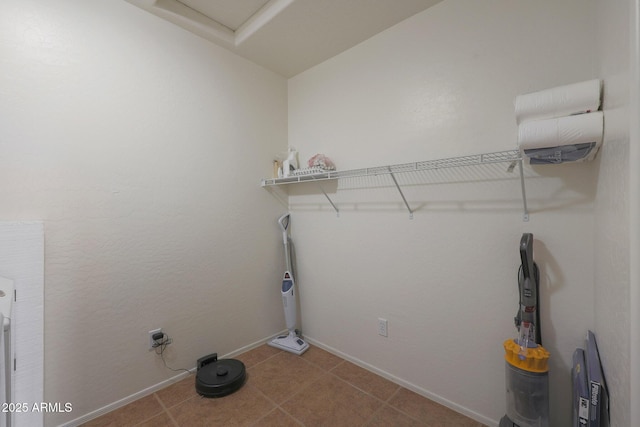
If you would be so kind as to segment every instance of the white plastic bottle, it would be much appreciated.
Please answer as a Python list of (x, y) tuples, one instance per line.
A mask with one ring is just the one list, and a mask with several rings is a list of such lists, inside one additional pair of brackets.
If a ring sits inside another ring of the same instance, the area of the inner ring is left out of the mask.
[(294, 148), (290, 147), (287, 159), (283, 161), (283, 177), (289, 177), (292, 170), (298, 169), (297, 152)]

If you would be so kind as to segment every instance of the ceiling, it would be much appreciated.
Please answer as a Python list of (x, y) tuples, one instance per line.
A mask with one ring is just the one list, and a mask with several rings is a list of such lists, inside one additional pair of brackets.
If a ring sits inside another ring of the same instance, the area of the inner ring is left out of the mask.
[(126, 0), (135, 5), (232, 51), (287, 78), (306, 70), (346, 50), (405, 19), (438, 3), (443, 0)]

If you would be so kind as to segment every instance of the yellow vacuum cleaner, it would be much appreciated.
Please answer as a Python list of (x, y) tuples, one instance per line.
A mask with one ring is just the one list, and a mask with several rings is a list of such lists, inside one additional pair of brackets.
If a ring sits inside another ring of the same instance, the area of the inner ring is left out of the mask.
[(548, 366), (549, 352), (542, 347), (539, 308), (539, 270), (533, 259), (533, 235), (529, 233), (524, 233), (521, 239), (520, 246), (521, 265), (518, 277), (520, 302), (518, 311), (514, 320), (519, 336), (515, 339), (507, 339), (504, 343), (506, 366), (506, 397), (507, 408), (506, 415), (501, 419), (499, 427), (549, 427), (549, 393)]

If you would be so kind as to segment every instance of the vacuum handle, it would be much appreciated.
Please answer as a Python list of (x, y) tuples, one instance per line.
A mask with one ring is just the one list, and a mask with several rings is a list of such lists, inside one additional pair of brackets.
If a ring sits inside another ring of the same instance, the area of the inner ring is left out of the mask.
[(526, 307), (527, 311), (535, 311), (537, 303), (537, 288), (534, 276), (533, 247), (533, 235), (530, 233), (524, 233), (521, 239), (520, 246), (520, 252), (522, 267), (522, 280), (520, 292), (521, 304), (522, 306)]
[(525, 280), (528, 278), (533, 279), (534, 272), (533, 261), (533, 233), (524, 233), (521, 239), (520, 246), (520, 254), (523, 271), (523, 275)]
[(541, 344), (539, 301), (539, 275), (536, 264), (533, 259), (533, 234), (529, 233), (523, 233), (520, 244), (521, 268), (521, 275), (519, 279), (520, 303), (520, 315), (517, 316), (516, 323), (521, 322), (521, 323), (532, 322), (533, 330), (528, 332), (534, 336), (536, 344)]

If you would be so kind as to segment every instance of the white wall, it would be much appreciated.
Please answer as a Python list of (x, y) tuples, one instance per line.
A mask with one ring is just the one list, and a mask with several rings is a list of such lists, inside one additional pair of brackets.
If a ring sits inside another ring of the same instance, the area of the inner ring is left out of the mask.
[(600, 159), (596, 204), (595, 265), (595, 329), (610, 395), (611, 426), (627, 426), (638, 425), (631, 420), (631, 402), (637, 401), (630, 390), (632, 367), (630, 344), (634, 338), (630, 336), (631, 297), (630, 290), (630, 229), (630, 170), (630, 127), (635, 120), (630, 120), (630, 102), (638, 97), (638, 93), (631, 90), (630, 58), (638, 52), (632, 52), (630, 44), (637, 22), (631, 20), (633, 0), (620, 0), (607, 2), (597, 2), (597, 49), (597, 65), (604, 80), (605, 141)]
[[(503, 341), (516, 335), (513, 320), (517, 307), (518, 244), (523, 231), (535, 234), (534, 256), (542, 271), (542, 339), (552, 355), (550, 365), (552, 425), (569, 425), (571, 356), (575, 348), (582, 345), (587, 328), (594, 328), (594, 201), (599, 163), (528, 169), (527, 189), (532, 219), (522, 222), (518, 180), (504, 178), (503, 170), (492, 168), (487, 172), (459, 170), (436, 177), (441, 181), (467, 181), (462, 183), (413, 186), (407, 188), (408, 201), (417, 209), (413, 220), (409, 220), (398, 195), (392, 188), (360, 188), (384, 186), (381, 178), (364, 183), (353, 180), (326, 187), (342, 210), (338, 219), (314, 185), (291, 189), (292, 230), (297, 252), (303, 327), (308, 337), (487, 424), (495, 424), (505, 411)], [(448, 0), (289, 80), (289, 144), (299, 150), (302, 161), (319, 152), (333, 158), (339, 169), (385, 165), (515, 148), (517, 138), (512, 99), (519, 94), (594, 78), (594, 3), (578, 0), (534, 2)], [(377, 317), (389, 320), (389, 338), (377, 335)]]
[[(631, 119), (640, 116), (640, 0), (630, 0), (628, 14), (630, 21), (630, 104), (629, 108), (630, 126), (630, 163), (629, 167), (630, 173), (629, 195), (630, 205), (630, 260), (637, 260), (640, 256), (640, 121)], [(630, 332), (629, 336), (630, 346), (630, 402), (636, 402), (640, 400), (640, 263), (630, 261)], [(640, 405), (630, 404), (630, 425), (640, 425)]]
[(282, 330), (283, 322), (279, 297), (272, 285), (282, 262), (276, 220), (284, 208), (258, 185), (260, 178), (271, 174), (272, 154), (286, 150), (287, 128), (286, 80), (122, 1), (61, 1), (9, 0), (0, 3), (0, 203), (0, 220), (44, 220), (45, 233), (45, 399), (50, 402), (72, 402), (73, 413), (48, 415), (45, 425), (56, 425), (84, 415), (176, 375), (165, 369), (157, 356), (147, 350), (148, 331), (161, 326), (174, 340), (166, 358), (173, 367), (193, 368), (197, 358), (214, 351), (223, 355)]

